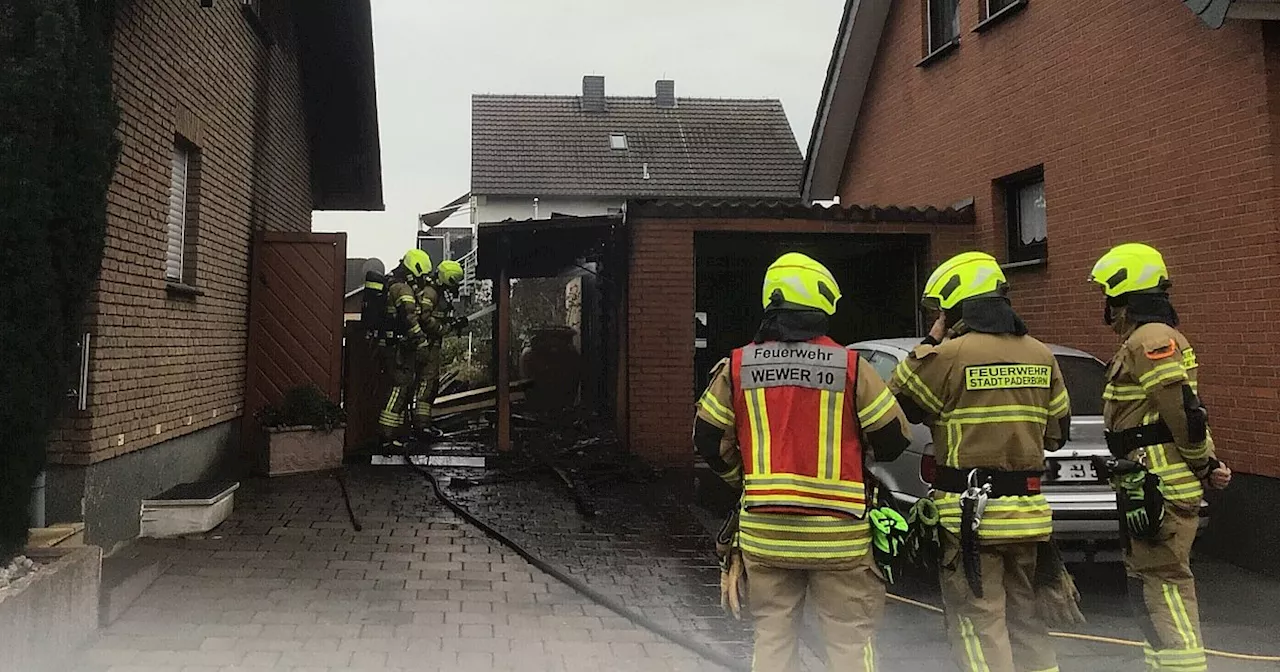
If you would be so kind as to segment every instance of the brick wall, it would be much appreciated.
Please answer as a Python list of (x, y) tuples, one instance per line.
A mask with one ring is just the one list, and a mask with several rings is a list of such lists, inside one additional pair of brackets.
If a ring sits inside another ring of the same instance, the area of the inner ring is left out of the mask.
[[(90, 309), (89, 328), (93, 334), (89, 411), (70, 417), (50, 454), (55, 463), (84, 464), (131, 452), (238, 416), (243, 402), (250, 243), (252, 229), (309, 231), (311, 214), (308, 148), (296, 46), (285, 2), (263, 2), (262, 24), (276, 41), (270, 48), (236, 1), (203, 10), (195, 0), (134, 0), (120, 4), (114, 39), (114, 87), (121, 109), (121, 158), (109, 196), (106, 249), (96, 297)], [(199, 226), (194, 283), (200, 296), (179, 295), (169, 290), (165, 279), (166, 219), (172, 149), (176, 134), (197, 146), (200, 152), (198, 194), (191, 205)]]
[(750, 233), (815, 233), (820, 234), (887, 233), (926, 234), (932, 237), (931, 247), (958, 247), (970, 241), (969, 225), (869, 224), (810, 220), (744, 219), (631, 219), (627, 220), (631, 235), (631, 253), (628, 290), (628, 377), (629, 441), (632, 451), (657, 464), (675, 466), (692, 464), (693, 454), (691, 441), (694, 413), (694, 333), (692, 316), (695, 310), (695, 232), (722, 231)]
[[(921, 2), (894, 3), (865, 100), (840, 193), (845, 202), (952, 202), (969, 196), (975, 198), (978, 245), (1004, 259), (1005, 223), (992, 180), (1038, 164), (1044, 164), (1050, 258), (1046, 267), (1010, 272), (1014, 302), (1037, 336), (1080, 347), (1107, 359), (1117, 340), (1101, 322), (1102, 302), (1096, 289), (1083, 282), (1094, 260), (1113, 244), (1140, 239), (1161, 248), (1173, 272), (1175, 300), (1202, 366), (1203, 391), (1222, 455), (1240, 470), (1280, 477), (1279, 362), (1273, 354), (1280, 343), (1273, 325), (1280, 314), (1277, 301), (1276, 182), (1277, 48), (1274, 29), (1252, 21), (1230, 21), (1222, 30), (1209, 30), (1179, 3), (1153, 0), (1112, 3), (1031, 2), (1023, 12), (981, 34), (968, 32), (978, 21), (979, 0), (961, 0), (961, 46), (941, 61), (921, 68)], [(954, 251), (939, 247), (934, 257)]]

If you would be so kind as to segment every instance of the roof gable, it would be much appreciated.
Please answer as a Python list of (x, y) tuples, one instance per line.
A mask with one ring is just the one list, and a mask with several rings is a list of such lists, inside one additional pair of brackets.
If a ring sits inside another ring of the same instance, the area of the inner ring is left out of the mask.
[(802, 195), (805, 200), (829, 200), (836, 194), (846, 163), (851, 143), (884, 28), (892, 5), (892, 0), (847, 0), (812, 131), (805, 162)]
[[(804, 162), (780, 101), (678, 98), (674, 108), (658, 107), (652, 98), (608, 97), (604, 112), (583, 112), (578, 96), (475, 95), (472, 102), (472, 193), (479, 195), (545, 196), (678, 197), (743, 197), (798, 198)], [(627, 149), (611, 149), (610, 135), (625, 134)]]

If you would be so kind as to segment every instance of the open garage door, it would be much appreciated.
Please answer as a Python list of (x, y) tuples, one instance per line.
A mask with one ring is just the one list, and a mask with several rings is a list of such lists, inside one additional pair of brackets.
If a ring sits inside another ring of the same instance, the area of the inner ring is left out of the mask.
[(928, 240), (926, 236), (881, 234), (743, 234), (728, 232), (695, 233), (695, 263), (696, 269), (695, 310), (706, 318), (706, 346), (696, 348), (694, 389), (699, 393), (707, 386), (709, 369), (732, 350), (752, 340), (761, 317), (761, 282), (767, 266), (781, 254), (792, 251), (807, 254), (828, 266), (840, 284), (843, 296), (836, 315), (831, 321), (831, 337), (842, 344), (873, 338), (909, 336), (919, 333), (918, 301)]

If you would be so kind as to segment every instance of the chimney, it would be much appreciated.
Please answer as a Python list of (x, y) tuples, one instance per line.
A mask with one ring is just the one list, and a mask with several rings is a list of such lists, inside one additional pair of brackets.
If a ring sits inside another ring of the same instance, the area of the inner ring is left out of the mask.
[(676, 107), (675, 86), (674, 80), (658, 80), (655, 85), (655, 103), (658, 108), (672, 109)]
[(604, 112), (606, 107), (605, 100), (605, 80), (604, 76), (586, 75), (583, 79), (583, 89), (581, 101), (581, 109), (586, 112)]

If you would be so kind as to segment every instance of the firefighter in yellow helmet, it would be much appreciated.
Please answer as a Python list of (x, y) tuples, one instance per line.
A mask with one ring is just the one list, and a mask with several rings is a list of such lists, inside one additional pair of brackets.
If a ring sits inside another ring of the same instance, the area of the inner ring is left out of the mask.
[[(1047, 346), (1035, 339), (1009, 303), (1006, 278), (995, 259), (982, 252), (966, 252), (944, 262), (929, 276), (922, 298), (926, 310), (940, 313), (928, 336), (896, 369), (889, 384), (910, 420), (931, 426), (938, 467), (928, 507), (936, 506), (940, 539), (939, 574), (953, 659), (964, 672), (1042, 672), (1059, 669), (1046, 624), (1037, 606), (1037, 567), (1057, 580), (1070, 581), (1050, 540), (1053, 513), (1040, 490), (1046, 452), (1059, 449), (1069, 434), (1070, 402), (1057, 361)], [(1075, 610), (1074, 594), (1068, 596), (1070, 610)]]
[(420, 311), (419, 323), (425, 338), (419, 343), (414, 356), (417, 384), (414, 396), (414, 425), (418, 438), (425, 440), (432, 437), (432, 407), (438, 391), (441, 365), (441, 348), (444, 337), (451, 332), (460, 332), (468, 325), (466, 316), (457, 317), (453, 316), (453, 306), (464, 275), (461, 265), (454, 260), (443, 260), (418, 290), (417, 301)]
[(1148, 669), (1193, 672), (1207, 669), (1190, 558), (1204, 487), (1226, 488), (1232, 472), (1215, 457), (1205, 409), (1198, 397), (1198, 361), (1186, 337), (1176, 329), (1179, 320), (1169, 296), (1169, 273), (1161, 254), (1149, 245), (1130, 243), (1114, 247), (1096, 262), (1089, 279), (1101, 286), (1105, 299), (1105, 321), (1123, 341), (1108, 370), (1108, 382), (1103, 394), (1107, 444), (1114, 458), (1105, 465), (1118, 495), (1123, 532), (1127, 539), (1126, 567), (1130, 580), (1129, 593), (1146, 638), (1144, 649)]
[(754, 340), (715, 366), (709, 386), (698, 403), (693, 441), (698, 452), (721, 478), (742, 492), (736, 527), (731, 522), (717, 540), (722, 552), (722, 600), (737, 612), (744, 559), (749, 605), (755, 621), (754, 671), (799, 672), (798, 629), (805, 599), (812, 599), (825, 641), (828, 669), (849, 672), (875, 670), (873, 635), (884, 608), (885, 586), (870, 551), (873, 539), (866, 493), (863, 452), (871, 448), (877, 460), (894, 460), (910, 443), (905, 417), (883, 382), (865, 361), (827, 337), (828, 320), (841, 296), (837, 281), (823, 265), (800, 253), (783, 254), (767, 269), (763, 285), (764, 316)]
[(415, 248), (407, 251), (398, 266), (385, 279), (385, 306), (391, 326), (392, 337), (384, 348), (383, 366), (390, 379), (390, 386), (379, 416), (379, 429), (383, 440), (399, 446), (408, 407), (414, 392), (415, 368), (415, 353), (428, 340), (420, 323), (421, 311), (417, 295), (427, 283), (432, 271), (432, 262), (427, 252)]

